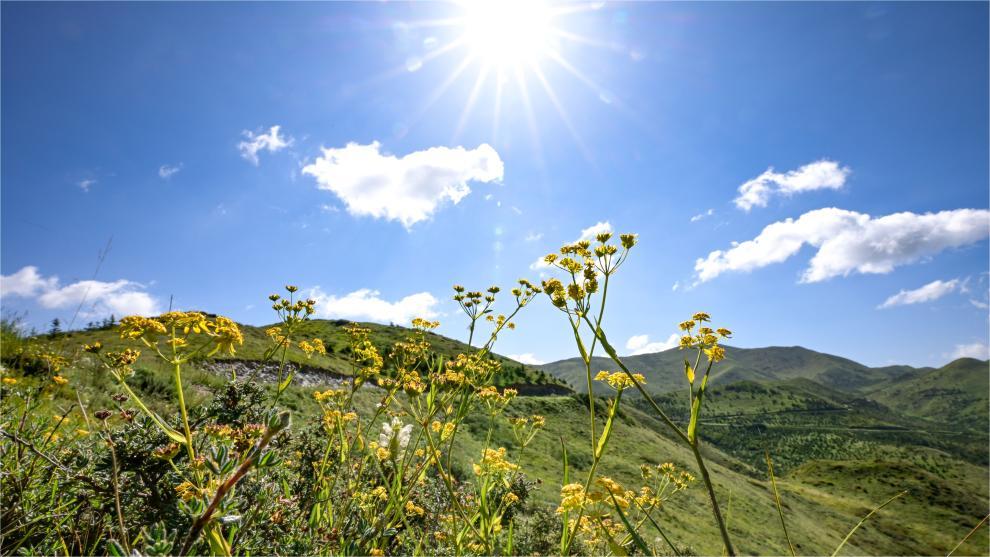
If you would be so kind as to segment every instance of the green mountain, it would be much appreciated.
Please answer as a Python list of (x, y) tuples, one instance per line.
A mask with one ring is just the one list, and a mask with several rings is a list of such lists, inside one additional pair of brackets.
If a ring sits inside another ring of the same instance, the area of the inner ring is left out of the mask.
[(960, 358), (941, 368), (899, 381), (894, 382), (868, 393), (869, 397), (911, 416), (923, 417), (941, 422), (949, 422), (985, 432), (987, 427), (988, 392), (990, 392), (990, 362), (967, 358)]
[[(862, 392), (923, 374), (931, 368), (914, 368), (907, 366), (895, 366), (871, 368), (848, 359), (818, 352), (800, 347), (773, 347), (748, 349), (725, 346), (727, 357), (714, 368), (711, 381), (717, 385), (740, 381), (776, 381), (801, 378), (811, 380), (824, 386), (844, 391)], [(662, 393), (684, 388), (683, 361), (686, 356), (693, 359), (695, 353), (682, 351), (675, 348), (661, 352), (622, 358), (628, 367), (646, 377), (646, 386), (651, 392)], [(586, 370), (579, 357), (541, 365), (542, 370), (564, 381), (580, 392), (587, 392)], [(595, 357), (592, 361), (592, 373), (616, 368), (609, 358)]]

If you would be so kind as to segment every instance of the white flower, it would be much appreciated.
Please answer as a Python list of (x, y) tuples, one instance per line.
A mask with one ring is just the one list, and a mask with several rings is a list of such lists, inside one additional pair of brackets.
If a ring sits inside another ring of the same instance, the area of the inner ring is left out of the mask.
[(412, 429), (412, 424), (404, 425), (398, 417), (394, 417), (390, 422), (385, 422), (382, 427), (382, 431), (379, 436), (379, 444), (380, 446), (389, 448), (390, 452), (399, 459), (408, 445)]

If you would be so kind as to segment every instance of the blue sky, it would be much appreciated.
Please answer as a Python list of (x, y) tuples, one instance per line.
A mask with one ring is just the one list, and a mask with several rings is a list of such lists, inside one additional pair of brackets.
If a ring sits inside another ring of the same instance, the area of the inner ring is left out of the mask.
[[(39, 328), (55, 316), (68, 321), (82, 301), (79, 324), (112, 312), (154, 312), (169, 306), (218, 312), (255, 325), (273, 321), (265, 297), (287, 282), (317, 294), (324, 316), (397, 322), (418, 314), (438, 316), (442, 333), (463, 339), (465, 321), (450, 298), (454, 282), (476, 289), (541, 276), (535, 260), (593, 227), (638, 233), (640, 241), (610, 295), (605, 328), (631, 352), (661, 349), (681, 319), (701, 309), (735, 332), (737, 346), (799, 345), (873, 364), (940, 365), (961, 354), (987, 357), (989, 105), (987, 3), (665, 3), (548, 5), (543, 11), (486, 11), (453, 3), (284, 4), (8, 3), (2, 4), (2, 301), (4, 312), (24, 312)], [(517, 331), (502, 336), (498, 351), (546, 362), (575, 355), (564, 318), (543, 298), (520, 315)]]

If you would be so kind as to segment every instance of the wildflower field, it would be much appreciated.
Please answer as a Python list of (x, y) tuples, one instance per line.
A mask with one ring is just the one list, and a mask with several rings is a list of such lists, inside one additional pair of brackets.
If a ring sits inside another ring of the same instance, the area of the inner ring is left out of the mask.
[[(88, 331), (26, 336), (12, 320), (4, 321), (0, 475), (0, 550), (3, 554), (220, 555), (481, 555), (988, 554), (986, 445), (979, 423), (986, 423), (985, 404), (957, 405), (959, 421), (972, 421), (959, 429), (898, 413), (806, 379), (775, 384), (738, 380), (719, 374), (749, 356), (725, 345), (733, 332), (705, 311), (685, 317), (679, 349), (648, 370), (619, 355), (604, 326), (608, 291), (621, 286), (621, 266), (635, 250), (636, 235), (603, 235), (565, 246), (545, 259), (561, 278), (476, 290), (454, 285), (453, 292), (469, 330), (466, 344), (435, 335), (436, 321), (415, 318), (408, 328), (312, 319), (316, 306), (292, 285), (269, 297), (276, 323), (260, 329), (198, 311), (173, 311), (153, 318), (134, 316)], [(527, 306), (548, 303), (560, 311), (560, 325), (573, 334), (576, 359), (540, 370), (494, 354), (499, 339), (524, 326)], [(986, 379), (986, 362), (960, 360), (943, 376)], [(800, 419), (814, 412), (820, 432), (808, 433)]]

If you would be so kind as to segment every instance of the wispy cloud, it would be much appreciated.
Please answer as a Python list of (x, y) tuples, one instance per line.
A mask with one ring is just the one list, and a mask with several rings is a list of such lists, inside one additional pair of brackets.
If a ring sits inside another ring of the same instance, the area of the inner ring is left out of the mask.
[(145, 286), (139, 283), (123, 279), (111, 282), (92, 280), (83, 280), (63, 286), (59, 286), (59, 280), (56, 276), (43, 277), (35, 266), (27, 266), (13, 274), (0, 277), (0, 295), (32, 298), (42, 307), (48, 309), (65, 309), (84, 304), (81, 314), (86, 317), (114, 315), (154, 315), (160, 313), (159, 302), (145, 291)]
[(487, 143), (474, 149), (435, 147), (398, 157), (381, 152), (380, 145), (377, 141), (366, 146), (351, 142), (342, 148), (324, 148), (322, 156), (303, 168), (302, 172), (315, 177), (319, 188), (334, 192), (344, 203), (349, 214), (399, 221), (408, 228), (416, 223), (430, 218), (442, 203), (449, 201), (456, 204), (471, 192), (468, 182), (499, 182), (503, 176), (503, 163), (497, 152)]
[(983, 360), (990, 358), (990, 348), (986, 343), (980, 342), (976, 342), (974, 343), (956, 345), (951, 355), (952, 359), (965, 358), (973, 358)]
[(714, 214), (714, 209), (710, 208), (708, 210), (702, 213), (695, 215), (690, 218), (690, 222), (694, 223), (711, 216)]
[(853, 273), (874, 274), (888, 274), (896, 267), (931, 257), (944, 250), (977, 242), (990, 235), (990, 210), (963, 209), (921, 214), (903, 212), (874, 218), (866, 214), (834, 208), (823, 208), (806, 213), (797, 219), (788, 219), (768, 225), (755, 239), (735, 244), (729, 249), (712, 251), (707, 257), (696, 259), (695, 269), (697, 282), (709, 281), (726, 272), (746, 272), (784, 261), (797, 254), (805, 244), (818, 249), (799, 280), (807, 284)]
[(88, 193), (93, 185), (95, 185), (98, 181), (95, 179), (84, 179), (77, 182), (77, 185), (83, 192)]
[(952, 292), (960, 290), (961, 286), (961, 281), (957, 279), (946, 281), (936, 280), (914, 290), (902, 290), (886, 299), (878, 308), (883, 309), (903, 305), (910, 305), (928, 302), (936, 300)]
[(835, 161), (823, 159), (785, 173), (778, 173), (771, 167), (759, 176), (744, 183), (738, 188), (739, 196), (733, 201), (739, 209), (749, 211), (754, 207), (765, 207), (772, 196), (780, 195), (789, 196), (803, 192), (824, 189), (842, 189), (851, 170), (847, 167), (842, 167)]
[(679, 345), (679, 336), (675, 333), (669, 336), (665, 341), (660, 341), (650, 342), (649, 335), (645, 334), (632, 336), (627, 341), (625, 346), (632, 356), (644, 354), (661, 352), (675, 347)]
[(167, 180), (168, 179), (177, 173), (183, 168), (183, 164), (181, 163), (175, 165), (170, 165), (166, 164), (159, 167), (158, 171), (158, 175), (163, 179)]
[(378, 291), (370, 289), (360, 289), (342, 296), (338, 296), (325, 293), (317, 286), (310, 291), (309, 297), (316, 300), (317, 315), (326, 318), (336, 318), (354, 320), (364, 320), (382, 323), (393, 323), (408, 326), (414, 317), (431, 318), (439, 315), (436, 308), (439, 302), (433, 295), (427, 292), (422, 292), (406, 296), (394, 302), (386, 301)]
[(268, 133), (254, 132), (245, 129), (241, 134), (246, 138), (237, 145), (241, 156), (256, 166), (259, 164), (258, 152), (265, 151), (273, 153), (289, 147), (294, 141), (292, 137), (280, 135), (281, 126), (275, 125), (270, 128)]
[(529, 232), (524, 239), (527, 242), (534, 242), (538, 241), (543, 238), (544, 234), (543, 233)]

